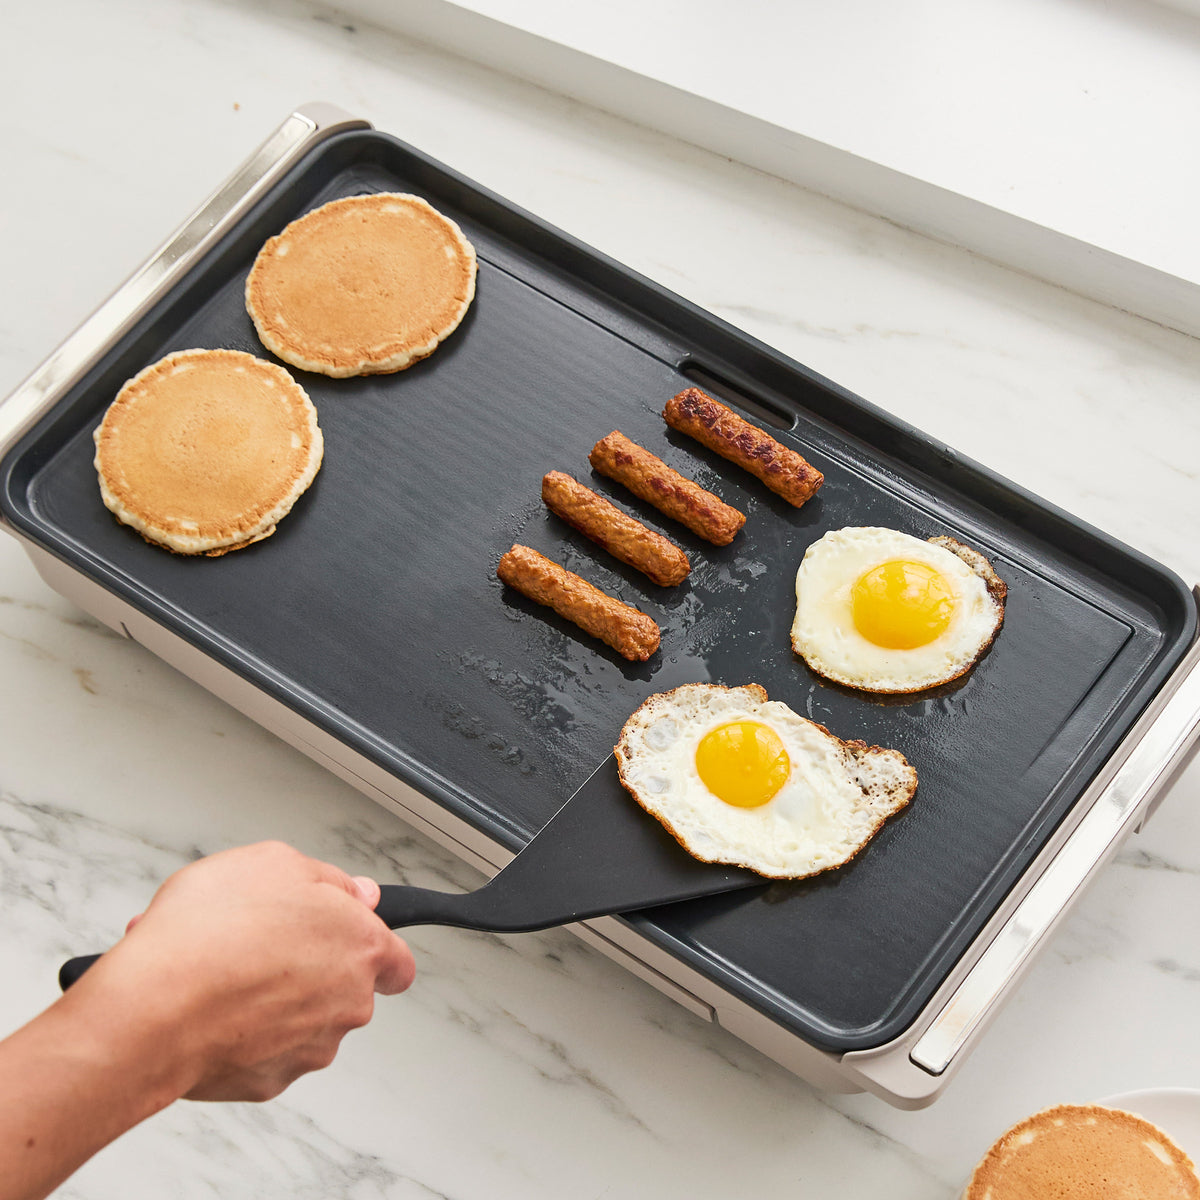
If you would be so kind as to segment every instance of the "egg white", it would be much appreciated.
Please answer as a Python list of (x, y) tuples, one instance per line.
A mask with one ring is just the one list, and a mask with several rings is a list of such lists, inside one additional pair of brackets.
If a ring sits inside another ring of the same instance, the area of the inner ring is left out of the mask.
[[(793, 649), (820, 675), (847, 686), (876, 693), (910, 693), (943, 684), (968, 672), (991, 642), (1003, 622), (1005, 588), (984, 556), (948, 537), (924, 541), (898, 531), (874, 527), (851, 527), (829, 532), (808, 548), (796, 576), (797, 608), (791, 634)], [(949, 626), (928, 645), (905, 649), (879, 647), (862, 636), (853, 621), (852, 590), (858, 578), (877, 565), (895, 559), (925, 563), (940, 573), (950, 586), (956, 599)]]
[[(648, 698), (625, 724), (615, 750), (621, 782), (641, 806), (658, 819), (693, 856), (704, 861), (743, 866), (771, 878), (800, 878), (843, 865), (869, 841), (885, 820), (909, 802), (917, 786), (916, 773), (900, 752), (838, 739), (825, 728), (803, 718), (781, 702), (771, 702), (758, 684), (732, 688), (708, 684), (690, 684)], [(755, 809), (727, 804), (708, 790), (696, 770), (695, 751), (705, 734), (720, 726), (745, 719), (770, 726), (780, 737), (790, 761), (790, 777), (772, 800)]]

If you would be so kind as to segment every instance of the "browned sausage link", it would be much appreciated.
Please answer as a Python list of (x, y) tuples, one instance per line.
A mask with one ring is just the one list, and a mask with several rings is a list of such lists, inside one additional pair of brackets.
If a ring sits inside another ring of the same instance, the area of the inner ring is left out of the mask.
[(822, 486), (824, 475), (802, 457), (698, 389), (689, 387), (667, 401), (663, 416), (669, 426), (694, 438), (708, 448), (752, 473), (768, 487), (796, 507), (803, 505)]
[(672, 586), (681, 582), (690, 572), (690, 564), (685, 554), (667, 538), (653, 531), (565, 473), (555, 471), (545, 474), (542, 483), (542, 498), (554, 513), (602, 547), (619, 560), (641, 571), (660, 586)]
[(576, 624), (611, 647), (628, 660), (645, 661), (659, 648), (661, 630), (652, 618), (612, 597), (528, 547), (516, 543), (499, 561), (497, 573), (501, 581)]
[(595, 444), (588, 459), (598, 472), (615, 480), (671, 518), (680, 522), (699, 536), (717, 545), (728, 545), (746, 521), (744, 515), (695, 483), (676, 472), (651, 453), (616, 430)]

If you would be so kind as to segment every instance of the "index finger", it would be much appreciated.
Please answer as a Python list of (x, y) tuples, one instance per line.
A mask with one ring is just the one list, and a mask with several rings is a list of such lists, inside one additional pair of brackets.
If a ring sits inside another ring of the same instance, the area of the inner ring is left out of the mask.
[(415, 963), (407, 942), (389, 931), (386, 937), (386, 946), (383, 958), (376, 976), (375, 992), (385, 995), (394, 995), (405, 991), (412, 983), (415, 977)]
[[(379, 994), (394, 995), (407, 990), (415, 978), (415, 963), (408, 944), (389, 930), (382, 930), (374, 990)], [(334, 865), (318, 859), (310, 859), (315, 879), (339, 887), (366, 904), (373, 911), (379, 901), (379, 885), (366, 877), (352, 877)], [(374, 895), (369, 898), (360, 892), (360, 885), (369, 885)]]

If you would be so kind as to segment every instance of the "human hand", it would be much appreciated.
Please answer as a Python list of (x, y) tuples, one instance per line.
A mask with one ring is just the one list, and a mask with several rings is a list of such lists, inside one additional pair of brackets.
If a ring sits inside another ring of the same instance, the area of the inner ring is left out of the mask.
[(330, 1064), (345, 1033), (370, 1021), (376, 992), (395, 995), (411, 985), (415, 969), (410, 951), (372, 912), (380, 897), (378, 884), (306, 856), (282, 843), (263, 843), (220, 853), (196, 862), (169, 877), (118, 945), (105, 954), (68, 993), (78, 1004), (134, 1006), (128, 1010), (169, 1031), (161, 1044), (179, 1057), (181, 1094), (200, 1100), (266, 1100), (276, 1095), (302, 1074)]

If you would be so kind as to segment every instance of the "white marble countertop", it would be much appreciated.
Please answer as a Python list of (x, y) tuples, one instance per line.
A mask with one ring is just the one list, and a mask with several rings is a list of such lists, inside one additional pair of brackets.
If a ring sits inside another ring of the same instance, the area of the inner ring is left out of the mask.
[[(55, 0), (9, 13), (3, 55), (7, 115), (0, 136), (8, 171), (0, 203), (0, 394), (7, 394), (296, 104), (319, 97), (358, 113), (1171, 567), (1190, 582), (1199, 580), (1200, 342), (990, 265), (714, 156), (321, 9), (273, 0), (239, 6), (215, 0)], [(449, 1197), (459, 1200), (729, 1196), (734, 1193), (951, 1198), (979, 1153), (1010, 1123), (1038, 1107), (1137, 1089), (1200, 1084), (1200, 771), (1192, 768), (1086, 895), (937, 1104), (904, 1113), (871, 1096), (822, 1095), (719, 1029), (703, 1023), (563, 932), (505, 937), (432, 929), (411, 931), (419, 982), (348, 1039), (335, 1065), (264, 1106), (177, 1104), (106, 1149), (60, 1191), (66, 1197)], [(133, 644), (110, 633), (45, 587), (13, 540), (1, 538), (0, 559), (0, 887), (2, 894), (0, 1029), (11, 1030), (53, 999), (59, 962), (111, 940), (164, 876), (199, 853), (275, 836), (357, 872), (420, 883), (476, 881), (471, 870)]]

